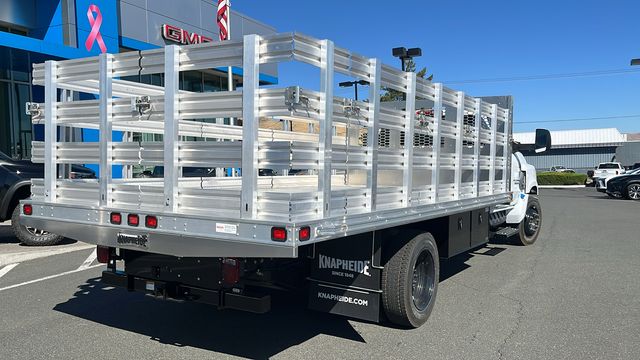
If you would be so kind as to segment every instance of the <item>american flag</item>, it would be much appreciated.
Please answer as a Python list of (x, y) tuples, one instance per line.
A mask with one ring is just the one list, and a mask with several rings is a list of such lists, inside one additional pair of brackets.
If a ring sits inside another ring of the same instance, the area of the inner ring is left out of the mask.
[(228, 40), (229, 38), (229, 11), (230, 5), (229, 0), (218, 0), (217, 17), (217, 22), (219, 29), (219, 36), (221, 41)]

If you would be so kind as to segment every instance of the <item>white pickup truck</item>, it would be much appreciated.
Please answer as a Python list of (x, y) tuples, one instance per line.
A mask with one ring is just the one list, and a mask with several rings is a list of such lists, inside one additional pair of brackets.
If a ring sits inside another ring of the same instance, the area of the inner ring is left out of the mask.
[(609, 178), (620, 175), (625, 173), (623, 166), (618, 162), (606, 162), (598, 164), (595, 169), (593, 177), (596, 183), (596, 187), (597, 191), (604, 192), (606, 191), (606, 184)]

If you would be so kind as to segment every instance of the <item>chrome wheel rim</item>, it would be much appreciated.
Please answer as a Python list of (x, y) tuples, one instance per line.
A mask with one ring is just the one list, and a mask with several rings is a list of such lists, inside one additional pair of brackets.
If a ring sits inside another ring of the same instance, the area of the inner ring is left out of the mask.
[(414, 266), (412, 281), (412, 300), (414, 305), (418, 311), (424, 311), (429, 305), (431, 301), (435, 287), (435, 264), (432, 256), (429, 252), (425, 250), (419, 256)]
[(529, 237), (534, 236), (538, 231), (540, 227), (540, 214), (538, 209), (536, 205), (532, 205), (526, 210), (525, 221), (525, 228), (524, 226), (525, 234)]
[(629, 186), (628, 191), (629, 198), (633, 199), (634, 200), (640, 200), (640, 184), (633, 184)]
[(24, 226), (24, 227), (28, 233), (34, 236), (38, 236), (37, 237), (48, 235), (48, 232), (41, 229), (39, 229), (27, 226)]

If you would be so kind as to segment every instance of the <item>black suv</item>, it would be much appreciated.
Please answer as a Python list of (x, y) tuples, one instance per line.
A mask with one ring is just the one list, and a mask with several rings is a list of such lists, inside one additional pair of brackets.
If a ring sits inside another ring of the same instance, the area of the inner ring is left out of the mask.
[[(0, 151), (0, 223), (11, 219), (12, 225), (12, 229), (16, 237), (25, 245), (53, 245), (62, 240), (61, 236), (38, 229), (20, 225), (20, 210), (18, 206), (20, 200), (28, 198), (31, 195), (30, 186), (32, 178), (42, 178), (44, 174), (44, 166), (41, 164), (35, 164), (27, 160), (14, 160)], [(72, 165), (70, 176), (72, 178), (95, 178), (95, 171), (82, 166)]]
[(640, 172), (634, 171), (630, 171), (629, 173), (622, 175), (614, 177), (608, 180), (607, 184), (606, 193), (614, 197), (619, 198), (624, 197), (628, 199), (636, 200), (640, 200)]

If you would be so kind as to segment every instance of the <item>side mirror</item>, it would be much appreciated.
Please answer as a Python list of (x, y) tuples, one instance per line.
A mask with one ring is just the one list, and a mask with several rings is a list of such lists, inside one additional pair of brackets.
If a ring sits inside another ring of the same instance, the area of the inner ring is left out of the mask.
[(551, 137), (550, 132), (546, 129), (536, 129), (535, 146), (535, 153), (541, 153), (545, 152), (551, 148)]

